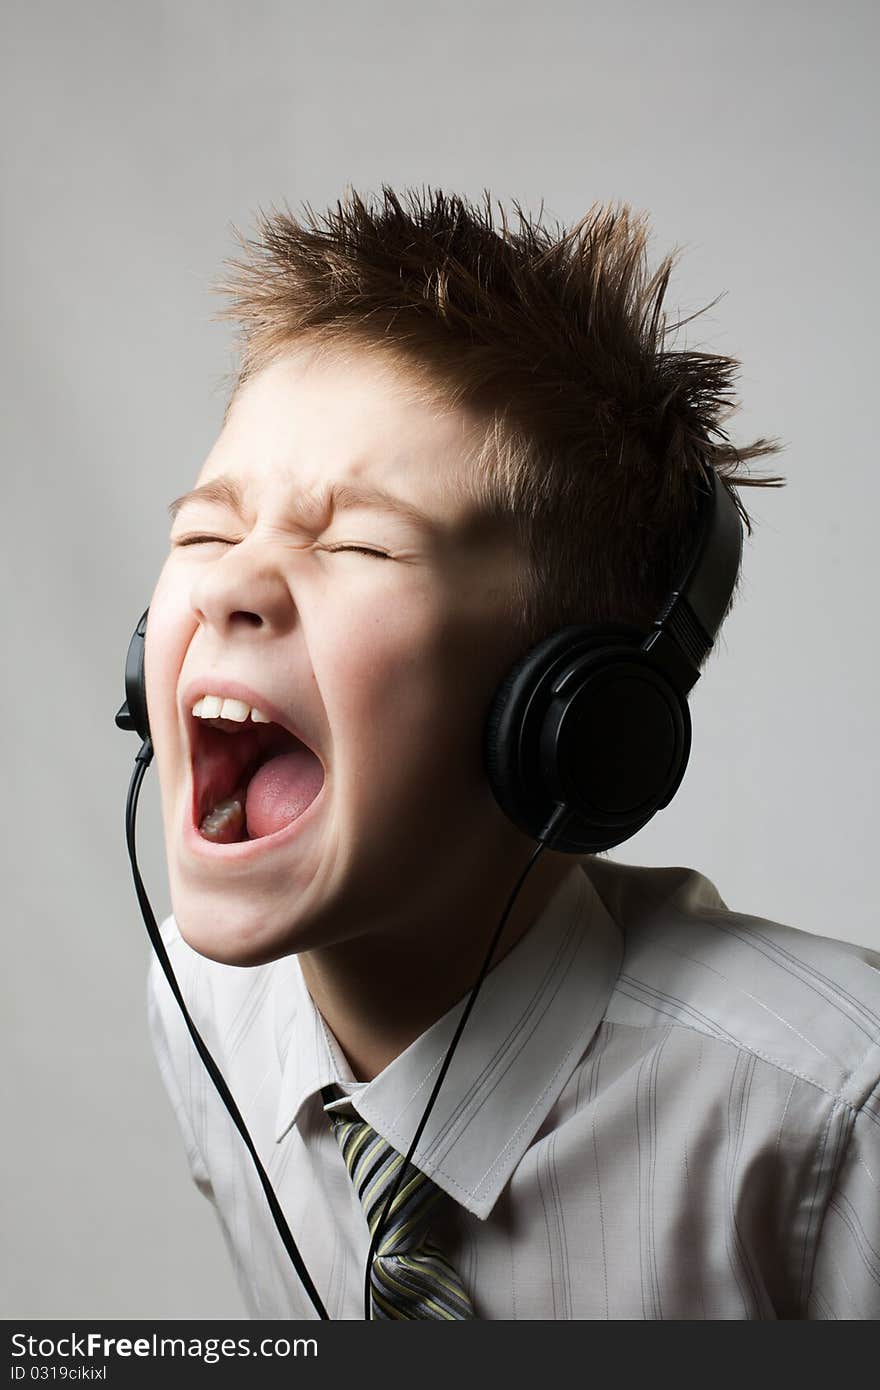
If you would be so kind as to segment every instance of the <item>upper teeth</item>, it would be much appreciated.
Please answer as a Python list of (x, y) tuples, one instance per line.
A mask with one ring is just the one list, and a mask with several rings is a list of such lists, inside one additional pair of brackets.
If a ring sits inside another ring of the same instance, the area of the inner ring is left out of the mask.
[(205, 719), (222, 718), (241, 723), (246, 721), (249, 716), (254, 723), (272, 723), (271, 718), (260, 710), (247, 704), (243, 701), (206, 694), (192, 707), (192, 716)]

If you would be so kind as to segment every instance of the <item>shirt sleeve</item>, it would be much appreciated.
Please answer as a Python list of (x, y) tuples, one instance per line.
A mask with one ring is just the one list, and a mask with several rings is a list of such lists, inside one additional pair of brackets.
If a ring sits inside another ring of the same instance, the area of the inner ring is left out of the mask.
[(805, 1316), (810, 1319), (880, 1320), (880, 1087), (879, 1083), (857, 1113), (828, 1203), (819, 1237)]
[[(160, 989), (174, 1008), (178, 1008), (157, 958), (153, 953), (147, 979), (147, 1010), (150, 1038), (165, 1089), (169, 1097), (184, 1144), (191, 1176), (198, 1189), (213, 1202), (214, 1194), (207, 1168), (195, 1138), (175, 1071), (171, 1046), (162, 1015), (159, 997)], [(191, 1045), (188, 1034), (186, 1040)]]

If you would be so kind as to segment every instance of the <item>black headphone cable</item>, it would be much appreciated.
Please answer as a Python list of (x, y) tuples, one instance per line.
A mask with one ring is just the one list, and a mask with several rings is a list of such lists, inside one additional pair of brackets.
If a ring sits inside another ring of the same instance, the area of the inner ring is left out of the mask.
[[(155, 752), (148, 736), (137, 754), (127, 796), (125, 816), (127, 845), (137, 898), (151, 943), (183, 1016), (196, 1049), (219, 1095), (246, 1145), (254, 1164), (282, 1242), (320, 1319), (329, 1320), (329, 1316), (300, 1255), (282, 1210), (232, 1094), (190, 1016), (172, 968), (144, 887), (137, 863), (135, 826), (137, 806), (142, 780)], [(519, 876), (496, 929), (479, 975), (463, 1012), (405, 1159), (390, 1190), (372, 1236), (365, 1272), (365, 1320), (370, 1320), (371, 1309), (370, 1283), (373, 1259), (393, 1200), (422, 1133), (466, 1022), (468, 1018), (513, 905), (525, 879), (543, 849), (556, 840), (575, 812), (563, 803), (557, 803), (541, 832), (537, 846)]]
[(458, 1024), (437, 1078), (428, 1103), (415, 1132), (408, 1151), (388, 1194), (371, 1240), (365, 1270), (365, 1321), (371, 1317), (371, 1279), (373, 1260), (392, 1204), (421, 1136), (460, 1037), (488, 970), (493, 955), (513, 905), (526, 877), (544, 848), (559, 835), (574, 813), (563, 803), (557, 803), (551, 816), (540, 833), (539, 841), (515, 884), (494, 934), (482, 967)]
[(196, 1048), (222, 1100), (249, 1150), (282, 1241), (320, 1318), (330, 1320), (297, 1248), (287, 1223), (233, 1096), (190, 1016), (175, 977), (157, 924), (148, 900), (137, 865), (135, 839), (135, 815), (141, 782), (153, 755), (152, 740), (146, 739), (137, 755), (126, 802), (126, 838), (137, 897), (151, 942), (182, 1013)]

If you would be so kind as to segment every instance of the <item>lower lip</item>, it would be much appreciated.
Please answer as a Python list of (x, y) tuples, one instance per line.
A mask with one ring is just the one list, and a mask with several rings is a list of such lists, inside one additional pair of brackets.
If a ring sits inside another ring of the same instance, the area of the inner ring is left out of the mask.
[(319, 793), (302, 814), (282, 829), (262, 838), (231, 843), (220, 843), (206, 839), (195, 824), (192, 791), (191, 787), (183, 819), (183, 840), (185, 848), (195, 857), (216, 865), (249, 863), (276, 850), (282, 849), (296, 839), (318, 814), (324, 801), (327, 784), (326, 776)]

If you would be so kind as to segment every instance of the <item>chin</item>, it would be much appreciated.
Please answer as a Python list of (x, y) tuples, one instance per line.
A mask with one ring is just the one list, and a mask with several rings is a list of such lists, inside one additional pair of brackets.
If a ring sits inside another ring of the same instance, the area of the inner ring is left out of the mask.
[(293, 944), (296, 933), (295, 925), (286, 919), (274, 925), (266, 911), (260, 912), (251, 904), (238, 908), (228, 901), (207, 899), (202, 895), (194, 903), (188, 893), (172, 894), (172, 908), (181, 937), (197, 953), (218, 963), (232, 966), (255, 967), (280, 958), (302, 948), (300, 943)]

